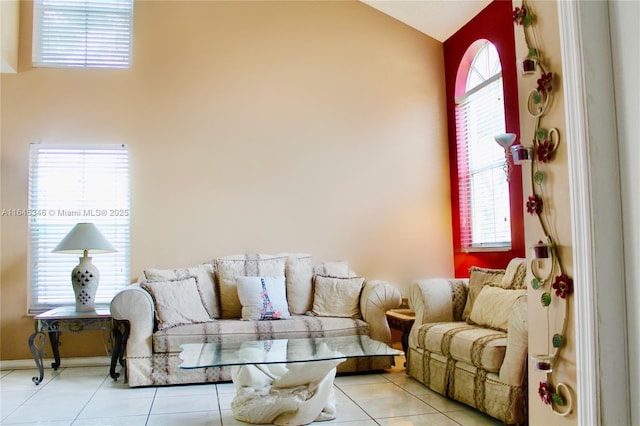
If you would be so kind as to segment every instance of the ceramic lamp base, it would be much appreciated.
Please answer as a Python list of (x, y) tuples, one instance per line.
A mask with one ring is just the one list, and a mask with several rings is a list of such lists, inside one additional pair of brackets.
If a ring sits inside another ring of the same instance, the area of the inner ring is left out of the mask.
[(87, 256), (79, 258), (79, 263), (72, 271), (72, 281), (75, 297), (76, 311), (80, 312), (95, 311), (95, 297), (99, 282), (99, 272), (97, 267), (92, 264), (92, 258)]

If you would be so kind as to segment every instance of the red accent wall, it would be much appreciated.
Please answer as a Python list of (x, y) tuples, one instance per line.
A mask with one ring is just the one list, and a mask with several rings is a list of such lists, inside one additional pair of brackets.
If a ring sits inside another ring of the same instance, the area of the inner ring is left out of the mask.
[(458, 178), (456, 143), (455, 108), (456, 78), (458, 68), (468, 48), (478, 39), (487, 39), (497, 47), (502, 66), (505, 107), (506, 132), (520, 135), (517, 78), (514, 26), (512, 19), (512, 0), (496, 0), (491, 3), (472, 20), (443, 43), (444, 53), (449, 142), (452, 210), (455, 277), (469, 277), (469, 267), (476, 266), (495, 268), (504, 268), (513, 257), (525, 257), (522, 176), (521, 167), (513, 166), (510, 183), (512, 250), (505, 252), (483, 252), (465, 253), (460, 250), (460, 219), (459, 215)]

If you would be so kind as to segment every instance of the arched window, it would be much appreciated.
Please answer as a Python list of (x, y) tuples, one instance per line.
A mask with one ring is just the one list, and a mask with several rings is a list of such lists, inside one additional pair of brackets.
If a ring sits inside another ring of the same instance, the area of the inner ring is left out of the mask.
[(525, 256), (523, 195), (521, 167), (512, 167), (509, 182), (503, 170), (505, 158), (504, 150), (495, 142), (495, 135), (502, 133), (520, 134), (517, 67), (512, 6), (510, 2), (494, 1), (443, 43), (450, 160), (453, 252), (455, 277), (468, 277), (471, 266), (490, 268), (505, 268), (512, 258)]
[(458, 70), (456, 82), (455, 117), (456, 122), (460, 232), (460, 246), (463, 251), (488, 248), (511, 249), (511, 219), (509, 194), (504, 151), (495, 141), (494, 136), (505, 132), (505, 111), (502, 74), (499, 55), (494, 45), (486, 40), (479, 40), (471, 45), (462, 59)]

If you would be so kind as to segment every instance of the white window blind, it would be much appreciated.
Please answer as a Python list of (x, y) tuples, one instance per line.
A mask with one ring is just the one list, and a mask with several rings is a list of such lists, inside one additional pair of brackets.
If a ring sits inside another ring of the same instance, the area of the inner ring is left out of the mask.
[(100, 279), (96, 299), (96, 304), (108, 304), (116, 293), (130, 282), (130, 217), (129, 213), (130, 203), (129, 170), (128, 150), (122, 145), (104, 146), (62, 146), (42, 144), (32, 144), (30, 148), (29, 197), (29, 223), (30, 313), (36, 313), (59, 305), (75, 305), (75, 300), (71, 280), (71, 271), (78, 263), (79, 255), (52, 253), (53, 249), (78, 222), (93, 222), (118, 252), (93, 255), (89, 253), (100, 272)]
[[(465, 95), (456, 100), (456, 120), (459, 202), (460, 209), (461, 249), (511, 247), (511, 234), (509, 188), (504, 170), (505, 162), (505, 152), (495, 141), (494, 136), (505, 132), (503, 86), (499, 65), (496, 72), (496, 65), (487, 66), (486, 62), (497, 60), (497, 52), (484, 52), (487, 56), (484, 60), (482, 78), (478, 78), (477, 68), (471, 68)], [(477, 54), (482, 56), (484, 50), (480, 50)]]
[(33, 38), (33, 67), (94, 67), (127, 68), (130, 62), (133, 10), (133, 0), (34, 0)]

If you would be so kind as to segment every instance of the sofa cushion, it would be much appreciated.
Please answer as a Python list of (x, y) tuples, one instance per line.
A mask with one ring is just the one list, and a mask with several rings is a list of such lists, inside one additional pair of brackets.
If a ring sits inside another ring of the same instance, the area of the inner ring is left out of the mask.
[(312, 309), (313, 297), (313, 267), (312, 256), (308, 254), (287, 254), (285, 269), (287, 298), (288, 306), (290, 313), (295, 314), (304, 314)]
[(349, 269), (349, 265), (347, 261), (326, 261), (314, 267), (313, 271), (314, 275), (320, 275), (343, 278), (347, 278), (352, 276)]
[(526, 267), (526, 258), (513, 258), (508, 264), (503, 277), (501, 281), (498, 285), (499, 287), (511, 289), (522, 289), (526, 288), (525, 280), (527, 268)]
[(265, 320), (286, 319), (290, 317), (286, 298), (285, 277), (237, 277), (236, 280), (238, 294), (242, 307), (242, 320)]
[(467, 320), (472, 310), (476, 298), (484, 286), (488, 284), (499, 283), (502, 281), (505, 271), (501, 269), (491, 269), (476, 267), (470, 267), (469, 288), (467, 295), (467, 300), (462, 318)]
[(142, 282), (149, 281), (162, 281), (171, 280), (193, 276), (196, 278), (203, 304), (211, 319), (220, 317), (220, 309), (218, 291), (218, 287), (215, 277), (215, 265), (211, 262), (184, 268), (164, 269), (151, 268), (143, 271)]
[(313, 314), (320, 316), (329, 316), (353, 318), (360, 318), (361, 314), (359, 306), (360, 299), (360, 295), (364, 282), (364, 278), (360, 277), (344, 278), (339, 278), (321, 275), (316, 275), (313, 308)]
[(418, 330), (418, 347), (427, 351), (470, 364), (488, 371), (498, 373), (504, 359), (508, 334), (504, 332), (474, 325), (470, 325), (464, 322), (427, 323)]
[(240, 318), (242, 307), (238, 296), (236, 282), (236, 277), (241, 276), (254, 276), (273, 277), (284, 276), (286, 257), (260, 254), (248, 254), (244, 255), (227, 256), (222, 258), (216, 259), (216, 266), (220, 291), (221, 317), (226, 319), (235, 318)]
[(344, 336), (353, 335), (369, 335), (369, 325), (361, 320), (348, 318), (320, 317), (293, 315), (288, 321), (260, 321), (218, 320), (199, 324), (187, 325), (158, 331), (153, 334), (153, 347), (154, 353), (163, 352), (181, 352), (180, 345), (187, 343), (231, 342), (241, 342), (253, 340)]
[(210, 321), (209, 315), (202, 302), (195, 277), (189, 277), (180, 279), (163, 281), (151, 281), (141, 284), (151, 295), (154, 299), (158, 330), (162, 330), (179, 325), (206, 322)]
[(527, 289), (506, 289), (498, 287), (489, 286), (485, 286), (481, 291), (476, 300), (469, 318), (471, 322), (481, 326), (507, 331), (510, 316), (511, 316), (513, 307), (518, 299), (526, 296)]

